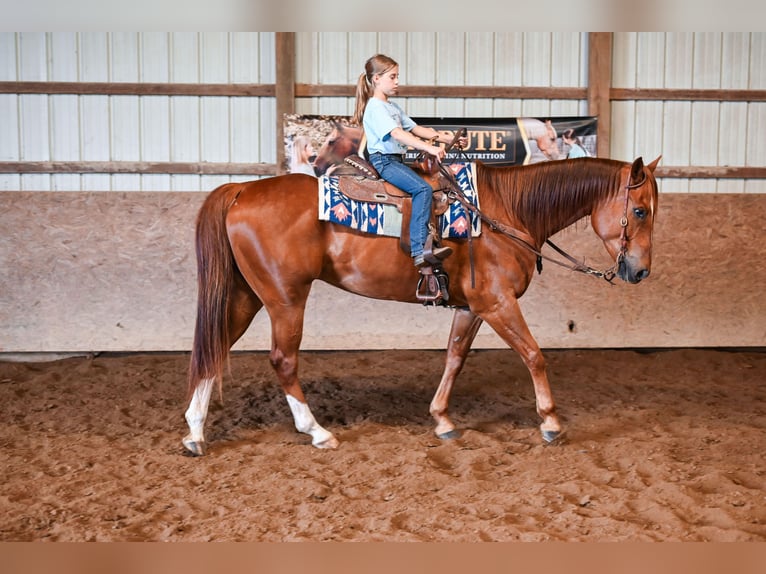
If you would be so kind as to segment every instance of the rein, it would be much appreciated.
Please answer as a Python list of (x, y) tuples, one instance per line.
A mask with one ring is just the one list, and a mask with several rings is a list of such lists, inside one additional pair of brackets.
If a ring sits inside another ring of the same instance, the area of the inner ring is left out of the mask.
[[(538, 273), (542, 273), (542, 261), (545, 260), (570, 270), (605, 279), (611, 286), (617, 271), (627, 252), (628, 239), (627, 232), (628, 220), (627, 215), (630, 190), (642, 186), (646, 180), (646, 173), (639, 183), (630, 184), (630, 172), (625, 185), (626, 193), (623, 216), (620, 220), (621, 229), (621, 248), (614, 265), (607, 269), (601, 271), (586, 265), (564, 251), (547, 238), (546, 243), (569, 261), (571, 265), (545, 255), (531, 243), (531, 235), (490, 218), (468, 200), (450, 171), (440, 164), (440, 171), (450, 183), (450, 189), (446, 191), (449, 198), (458, 202), (471, 213), (471, 218), (475, 215), (488, 225), (492, 231), (498, 232), (512, 239), (537, 256), (537, 266)], [(469, 232), (469, 257), (471, 269), (471, 286), (475, 289), (474, 264), (472, 238)]]

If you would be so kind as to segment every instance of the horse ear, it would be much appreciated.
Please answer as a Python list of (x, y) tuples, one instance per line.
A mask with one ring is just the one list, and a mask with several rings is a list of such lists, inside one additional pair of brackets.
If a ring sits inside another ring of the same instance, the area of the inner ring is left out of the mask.
[(659, 162), (663, 155), (659, 155), (654, 161), (650, 163), (647, 167), (652, 173), (654, 172)]
[(644, 176), (643, 175), (644, 165), (642, 157), (638, 157), (633, 163), (631, 168), (630, 181), (633, 182), (641, 180)]

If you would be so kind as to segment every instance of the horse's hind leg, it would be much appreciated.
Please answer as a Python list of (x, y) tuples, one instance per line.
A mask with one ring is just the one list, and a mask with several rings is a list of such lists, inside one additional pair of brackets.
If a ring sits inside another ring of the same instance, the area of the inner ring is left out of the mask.
[(185, 414), (185, 418), (189, 427), (190, 432), (182, 441), (185, 448), (192, 454), (196, 456), (201, 456), (206, 454), (206, 442), (204, 436), (204, 426), (207, 414), (214, 381), (214, 378), (207, 378), (198, 383)]
[[(190, 432), (182, 441), (186, 449), (194, 455), (199, 456), (206, 454), (206, 442), (204, 436), (204, 427), (207, 415), (214, 382), (215, 378), (206, 378), (198, 383), (185, 413), (185, 418), (189, 427)], [(229, 339), (232, 345), (245, 333), (257, 312), (264, 306), (242, 279), (238, 277), (228, 306), (229, 320)]]
[(300, 432), (308, 434), (312, 437), (312, 445), (318, 448), (335, 448), (339, 445), (337, 439), (328, 431), (319, 425), (309, 408), (301, 388), (298, 376), (298, 352), (302, 336), (302, 329), (305, 304), (305, 300), (303, 305), (280, 306), (277, 312), (273, 309), (271, 318), (272, 330), (272, 349), (270, 355), (270, 361), (282, 386), (287, 401), (294, 418), (295, 427)]
[(453, 385), (463, 366), (474, 339), (482, 323), (482, 319), (475, 315), (469, 309), (457, 309), (454, 314), (450, 334), (444, 371), (439, 385), (430, 405), (430, 412), (436, 421), (435, 434), (442, 439), (458, 438), (459, 434), (448, 415), (448, 404)]

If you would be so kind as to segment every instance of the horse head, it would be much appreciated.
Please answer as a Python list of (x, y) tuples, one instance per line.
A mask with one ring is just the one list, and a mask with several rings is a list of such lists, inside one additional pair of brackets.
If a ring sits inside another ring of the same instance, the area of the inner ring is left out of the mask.
[(314, 164), (315, 173), (319, 176), (325, 173), (331, 166), (344, 164), (344, 158), (352, 154), (357, 153), (362, 133), (361, 128), (354, 126), (350, 126), (334, 121), (332, 130), (318, 151)]
[(557, 133), (551, 121), (551, 120), (542, 121), (536, 118), (519, 118), (518, 123), (519, 127), (526, 134), (525, 138), (535, 142), (539, 151), (544, 155), (547, 160), (556, 160), (561, 159), (561, 153), (557, 144)]
[(654, 172), (661, 156), (645, 166), (640, 156), (631, 164), (627, 164), (620, 172), (620, 181), (621, 191), (595, 208), (591, 216), (591, 223), (594, 230), (602, 240), (608, 252), (616, 261), (616, 276), (629, 283), (638, 283), (649, 275), (651, 269), (652, 235), (657, 210), (658, 192)]
[(548, 160), (557, 160), (561, 158), (561, 154), (556, 142), (556, 138), (546, 134), (534, 139), (540, 151), (545, 155)]

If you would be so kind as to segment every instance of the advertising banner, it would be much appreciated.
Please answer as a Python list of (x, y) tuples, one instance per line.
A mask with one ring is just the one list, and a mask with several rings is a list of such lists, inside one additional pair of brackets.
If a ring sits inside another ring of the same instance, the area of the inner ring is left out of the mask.
[[(435, 118), (413, 117), (414, 122), (451, 135), (464, 126), (468, 132), (468, 145), (462, 152), (452, 151), (446, 161), (480, 161), (487, 164), (502, 165), (524, 165), (537, 162), (596, 155), (597, 117), (565, 117), (475, 118)], [(353, 154), (362, 155), (359, 146), (362, 135), (362, 128), (352, 125), (348, 116), (302, 115), (286, 114), (284, 122), (286, 170), (290, 172), (302, 172), (317, 176), (338, 171), (344, 165), (344, 157)], [(405, 160), (412, 161), (416, 155), (416, 151), (409, 151)]]

